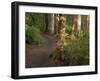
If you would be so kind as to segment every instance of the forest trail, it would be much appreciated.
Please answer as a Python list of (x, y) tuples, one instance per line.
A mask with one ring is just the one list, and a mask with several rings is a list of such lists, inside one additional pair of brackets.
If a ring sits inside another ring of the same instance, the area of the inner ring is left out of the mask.
[(31, 46), (27, 44), (26, 49), (26, 68), (40, 67), (44, 67), (53, 66), (54, 64), (50, 62), (50, 56), (49, 58), (50, 54), (51, 54), (55, 51), (57, 46), (56, 47), (56, 43), (57, 39), (54, 37), (47, 34), (47, 36), (45, 33), (44, 37), (46, 38), (47, 42), (47, 44), (45, 46), (39, 47), (35, 45)]

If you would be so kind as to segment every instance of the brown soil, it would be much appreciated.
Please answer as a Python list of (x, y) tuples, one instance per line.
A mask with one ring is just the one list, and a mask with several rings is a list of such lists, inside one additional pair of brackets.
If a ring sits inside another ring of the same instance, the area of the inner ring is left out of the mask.
[(48, 35), (44, 35), (45, 39), (46, 37), (47, 43), (45, 46), (38, 47), (40, 46), (26, 44), (26, 68), (41, 67), (46, 67), (55, 66), (54, 62), (50, 59), (50, 55), (55, 51), (57, 46), (56, 47), (56, 43), (57, 39), (53, 36), (51, 36), (47, 34)]

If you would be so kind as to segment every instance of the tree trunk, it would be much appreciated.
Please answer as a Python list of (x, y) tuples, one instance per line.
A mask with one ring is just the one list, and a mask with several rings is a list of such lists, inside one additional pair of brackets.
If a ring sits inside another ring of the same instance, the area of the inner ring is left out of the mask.
[(73, 17), (73, 25), (72, 30), (73, 34), (77, 37), (79, 37), (81, 32), (81, 16), (79, 14), (78, 16), (76, 15), (74, 16)]
[(78, 15), (78, 23), (77, 21), (78, 27), (78, 38), (80, 36), (81, 32), (81, 15)]
[(54, 14), (48, 14), (48, 30), (49, 34), (54, 34)]
[(59, 21), (59, 14), (56, 14), (55, 17), (55, 35), (58, 36), (58, 29), (59, 23), (58, 25)]
[(60, 13), (58, 19), (59, 17), (59, 19), (57, 27), (58, 25), (58, 32), (57, 30), (58, 34), (57, 38), (58, 36), (57, 42), (57, 46), (56, 50), (52, 53), (53, 54), (49, 56), (51, 56), (53, 60), (56, 65), (64, 65), (64, 50), (65, 36), (66, 22), (66, 16), (61, 14)]
[(58, 34), (58, 49), (61, 51), (63, 51), (64, 47), (65, 39), (65, 35), (66, 23), (66, 17), (64, 15), (60, 14), (59, 19)]
[(90, 22), (89, 24), (90, 20), (90, 16), (87, 16), (87, 30), (89, 30), (89, 26)]

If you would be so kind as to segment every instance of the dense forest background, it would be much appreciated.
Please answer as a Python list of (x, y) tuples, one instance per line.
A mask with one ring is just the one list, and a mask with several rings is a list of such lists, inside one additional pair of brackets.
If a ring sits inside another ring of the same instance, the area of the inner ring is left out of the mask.
[[(43, 48), (45, 47), (49, 49), (53, 49), (54, 49), (47, 57), (45, 61), (49, 59), (49, 61), (53, 61), (49, 63), (44, 64), (45, 67), (46, 65), (47, 64), (48, 64), (47, 66), (59, 66), (64, 65), (68, 66), (77, 65), (88, 65), (89, 63), (89, 16), (87, 15), (80, 15), (60, 14), (56, 14), (38, 13), (34, 13), (26, 12), (25, 17), (25, 25), (26, 49), (26, 67), (41, 66), (43, 65), (43, 62), (40, 64), (36, 62), (37, 61), (39, 62), (39, 59), (35, 59), (35, 63), (34, 60), (31, 59), (34, 59), (35, 55), (34, 56), (35, 51), (33, 50), (34, 48), (38, 49)], [(42, 59), (42, 55), (40, 57), (38, 56), (36, 57)], [(32, 54), (28, 54), (30, 53), (30, 50)], [(48, 45), (49, 47), (47, 47), (45, 46)], [(50, 44), (52, 46), (50, 48)], [(51, 42), (56, 41), (53, 43)], [(55, 44), (56, 45), (53, 45), (51, 44)], [(49, 53), (49, 50), (48, 51), (47, 53)], [(39, 49), (38, 51), (40, 51)], [(43, 57), (45, 57), (44, 55)], [(35, 64), (36, 63), (38, 64)]]

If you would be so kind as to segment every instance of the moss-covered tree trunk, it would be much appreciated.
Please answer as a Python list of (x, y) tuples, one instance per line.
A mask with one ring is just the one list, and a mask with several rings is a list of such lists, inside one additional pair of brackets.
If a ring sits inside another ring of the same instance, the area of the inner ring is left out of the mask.
[(58, 32), (58, 36), (57, 49), (58, 49), (62, 52), (60, 53), (63, 54), (64, 48), (65, 39), (65, 35), (66, 23), (66, 17), (65, 16), (60, 14), (59, 19)]
[(66, 16), (61, 14), (59, 14), (59, 18), (58, 27), (58, 36), (57, 34), (58, 39), (57, 43), (57, 47), (55, 51), (52, 55), (53, 55), (53, 57), (55, 64), (59, 65), (63, 65), (64, 63), (64, 50), (65, 36), (66, 22)]

